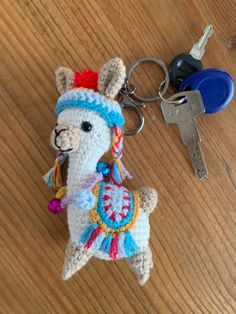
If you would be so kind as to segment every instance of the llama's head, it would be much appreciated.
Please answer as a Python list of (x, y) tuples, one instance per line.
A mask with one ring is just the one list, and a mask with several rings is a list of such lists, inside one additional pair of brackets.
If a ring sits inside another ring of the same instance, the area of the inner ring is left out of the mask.
[(67, 68), (59, 68), (56, 73), (56, 81), (58, 90), (61, 94), (56, 105), (55, 112), (58, 118), (57, 123), (51, 134), (51, 142), (54, 148), (59, 152), (55, 161), (55, 166), (43, 177), (49, 186), (59, 187), (62, 185), (59, 173), (59, 169), (64, 160), (66, 155), (73, 154), (73, 157), (80, 158), (86, 163), (85, 156), (88, 160), (92, 158), (98, 161), (103, 154), (111, 147), (113, 161), (111, 165), (111, 179), (117, 185), (121, 184), (125, 176), (129, 175), (121, 161), (123, 151), (124, 119), (120, 105), (115, 99), (125, 80), (125, 67), (121, 59), (117, 58), (111, 60), (103, 66), (99, 73), (91, 71), (84, 70), (83, 73), (75, 72)]
[(61, 95), (57, 103), (55, 111), (58, 117), (57, 123), (51, 134), (51, 142), (54, 148), (64, 153), (68, 153), (75, 152), (79, 150), (86, 151), (89, 147), (98, 150), (101, 156), (108, 150), (112, 143), (114, 133), (123, 128), (124, 120), (120, 106), (114, 98), (118, 93), (125, 79), (125, 67), (121, 59), (115, 58), (103, 66), (99, 73), (84, 70), (82, 74), (78, 72), (74, 72), (67, 68), (59, 68), (56, 72), (56, 81), (58, 90)]
[(111, 145), (112, 137), (112, 133), (110, 128), (102, 117), (95, 112), (80, 108), (72, 109), (69, 108), (62, 111), (58, 116), (57, 123), (51, 134), (51, 143), (54, 148), (60, 152), (69, 154), (75, 152), (79, 152), (83, 153), (87, 152), (92, 153), (91, 151), (98, 153), (98, 157), (102, 155), (108, 150)]

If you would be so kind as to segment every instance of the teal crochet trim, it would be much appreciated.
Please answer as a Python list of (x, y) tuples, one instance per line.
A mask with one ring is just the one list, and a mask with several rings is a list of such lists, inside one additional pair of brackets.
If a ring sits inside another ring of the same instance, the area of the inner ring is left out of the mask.
[(56, 116), (65, 109), (73, 109), (80, 108), (96, 112), (108, 123), (109, 127), (113, 128), (115, 125), (122, 129), (125, 122), (120, 108), (118, 103), (114, 102), (110, 102), (104, 97), (99, 98), (99, 94), (95, 95), (90, 91), (76, 92), (66, 95), (66, 94), (60, 97), (56, 105), (55, 110)]
[(114, 230), (116, 230), (123, 226), (124, 226), (130, 222), (132, 220), (134, 212), (134, 197), (132, 193), (130, 192), (129, 191), (130, 205), (131, 207), (127, 214), (125, 218), (120, 221), (112, 221), (105, 213), (103, 205), (103, 198), (106, 185), (107, 184), (103, 181), (101, 184), (99, 193), (98, 198), (97, 207), (97, 211), (100, 217), (102, 222), (105, 223), (106, 226)]

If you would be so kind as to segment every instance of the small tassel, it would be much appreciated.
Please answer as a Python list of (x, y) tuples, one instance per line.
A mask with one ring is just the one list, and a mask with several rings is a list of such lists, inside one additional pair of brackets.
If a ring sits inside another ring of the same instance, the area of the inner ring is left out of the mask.
[(112, 234), (110, 234), (106, 237), (105, 237), (101, 245), (100, 250), (108, 254), (109, 254), (110, 250), (111, 243), (112, 239)]
[(86, 245), (90, 238), (93, 232), (98, 226), (97, 224), (92, 224), (88, 226), (81, 235), (80, 238), (79, 242), (80, 242), (84, 245)]
[(128, 257), (126, 255), (125, 247), (124, 246), (124, 242), (125, 236), (126, 236), (124, 232), (121, 232), (119, 236), (118, 247), (118, 251), (120, 256), (124, 257)]
[(111, 167), (111, 175), (110, 175), (112, 182), (116, 185), (120, 187), (122, 184), (122, 183), (126, 176), (130, 179), (132, 179), (132, 177), (124, 166), (121, 160), (119, 159), (115, 159), (112, 164)]
[(126, 253), (127, 257), (132, 257), (134, 255), (139, 253), (139, 250), (137, 245), (135, 241), (130, 232), (131, 231), (127, 231), (126, 234), (124, 241), (124, 246)]
[(102, 242), (106, 235), (105, 236), (105, 232), (103, 232), (99, 234), (94, 241), (91, 246), (92, 249), (96, 251), (97, 250), (99, 250)]
[(97, 227), (97, 229), (93, 230), (93, 231), (90, 238), (87, 243), (86, 243), (84, 247), (86, 250), (89, 249), (93, 242), (101, 231), (102, 229), (101, 227)]
[(61, 174), (61, 170), (60, 168), (63, 164), (65, 160), (65, 157), (63, 153), (59, 152), (56, 157), (54, 166), (43, 176), (44, 180), (47, 184), (49, 187), (58, 188), (62, 187), (63, 184)]
[(115, 261), (117, 257), (118, 251), (118, 239), (119, 235), (117, 232), (113, 238), (112, 237), (110, 252), (110, 257)]

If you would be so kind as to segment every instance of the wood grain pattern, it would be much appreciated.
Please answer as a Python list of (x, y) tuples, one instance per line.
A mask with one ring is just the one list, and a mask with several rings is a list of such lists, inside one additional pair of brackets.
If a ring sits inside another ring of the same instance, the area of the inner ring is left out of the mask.
[[(219, 114), (200, 117), (198, 121), (202, 139), (202, 145), (210, 175), (206, 182), (200, 182), (193, 175), (186, 148), (182, 145), (177, 127), (164, 124), (158, 102), (145, 108), (146, 125), (140, 135), (126, 139), (125, 163), (136, 179), (128, 183), (129, 187), (136, 188), (146, 185), (155, 186), (159, 193), (160, 202), (157, 210), (151, 215), (151, 246), (153, 251), (155, 267), (150, 280), (143, 288), (139, 287), (133, 275), (124, 261), (109, 263), (94, 259), (67, 283), (62, 281), (61, 272), (68, 235), (66, 215), (52, 216), (47, 212), (47, 203), (54, 193), (43, 184), (42, 176), (53, 162), (54, 153), (49, 144), (50, 132), (55, 123), (54, 105), (58, 96), (54, 82), (54, 72), (59, 65), (69, 66), (74, 69), (88, 68), (97, 69), (113, 56), (121, 56), (127, 65), (137, 58), (148, 56), (158, 57), (168, 64), (174, 56), (181, 52), (189, 50), (204, 26), (210, 22), (215, 25), (215, 34), (209, 42), (204, 59), (205, 67), (221, 67), (228, 71), (236, 78), (236, 52), (235, 47), (236, 25), (236, 2), (232, 0), (182, 1), (153, 1), (91, 1), (1, 0), (0, 5), (0, 80), (0, 161), (1, 248), (0, 261), (1, 286), (0, 293), (1, 313), (199, 313), (236, 313), (236, 112), (235, 101), (226, 109)], [(161, 81), (161, 72), (153, 67), (142, 67), (134, 79), (139, 92), (146, 96), (152, 93)], [(127, 114), (127, 118), (130, 122), (135, 117)]]

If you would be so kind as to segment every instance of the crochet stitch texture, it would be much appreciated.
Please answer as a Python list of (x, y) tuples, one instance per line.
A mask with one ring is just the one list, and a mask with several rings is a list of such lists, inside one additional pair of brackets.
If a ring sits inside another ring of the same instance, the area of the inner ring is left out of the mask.
[[(106, 260), (114, 260), (126, 257), (130, 267), (136, 275), (140, 284), (144, 284), (149, 278), (150, 270), (153, 266), (151, 251), (149, 245), (150, 230), (149, 221), (149, 214), (155, 209), (157, 202), (157, 192), (152, 188), (147, 187), (137, 191), (133, 192), (124, 187), (122, 182), (125, 176), (130, 176), (121, 161), (123, 153), (123, 135), (124, 118), (118, 102), (113, 99), (118, 93), (125, 79), (125, 68), (122, 59), (114, 58), (103, 66), (98, 75), (98, 81), (96, 85), (96, 75), (89, 72), (93, 79), (94, 90), (82, 87), (76, 86), (86, 74), (80, 75), (75, 85), (74, 81), (76, 76), (72, 70), (65, 68), (59, 68), (56, 73), (56, 80), (58, 89), (61, 94), (54, 111), (58, 117), (58, 123), (52, 133), (51, 140), (53, 147), (60, 152), (56, 160), (56, 165), (44, 179), (52, 186), (54, 180), (59, 183), (58, 177), (62, 153), (69, 157), (69, 162), (67, 176), (67, 188), (61, 188), (56, 195), (57, 203), (61, 202), (63, 208), (67, 203), (67, 214), (70, 237), (67, 248), (63, 272), (63, 279), (68, 279), (77, 271), (81, 269), (89, 260), (93, 256)], [(106, 182), (101, 179), (101, 174), (97, 174), (97, 164), (100, 158), (111, 148), (113, 160), (110, 174), (111, 182)], [(91, 127), (85, 129), (81, 126), (85, 123)]]
[(118, 187), (113, 184), (107, 184), (103, 181), (98, 183), (94, 190), (94, 193), (97, 198), (97, 204), (91, 209), (90, 214), (92, 222), (84, 231), (80, 238), (80, 243), (83, 244), (87, 248), (93, 247), (92, 248), (108, 254), (111, 259), (116, 260), (117, 258), (128, 257), (138, 254), (139, 251), (136, 242), (130, 232), (134, 227), (137, 221), (139, 212), (139, 194), (136, 192), (131, 192), (123, 187)]
[(69, 90), (63, 95), (59, 98), (56, 106), (55, 111), (56, 115), (59, 115), (64, 109), (69, 108), (81, 108), (94, 111), (101, 115), (112, 129), (115, 125), (122, 129), (124, 123), (124, 119), (119, 104), (115, 101), (108, 99), (93, 90), (87, 89), (78, 88), (78, 89)]

